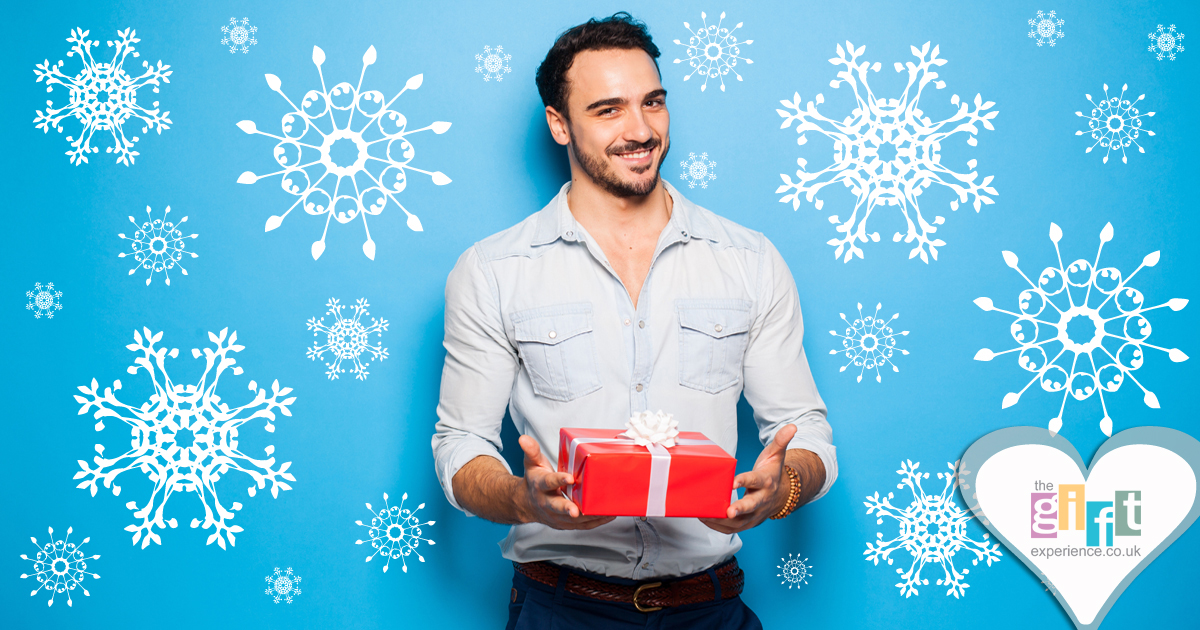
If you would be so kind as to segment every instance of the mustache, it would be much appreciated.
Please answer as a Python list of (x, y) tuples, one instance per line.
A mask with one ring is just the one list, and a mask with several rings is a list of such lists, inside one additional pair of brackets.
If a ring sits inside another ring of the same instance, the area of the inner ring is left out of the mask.
[(644, 150), (653, 150), (661, 145), (661, 141), (657, 138), (652, 137), (647, 141), (643, 143), (629, 143), (616, 147), (609, 147), (606, 151), (606, 155), (611, 156), (620, 153), (634, 152)]

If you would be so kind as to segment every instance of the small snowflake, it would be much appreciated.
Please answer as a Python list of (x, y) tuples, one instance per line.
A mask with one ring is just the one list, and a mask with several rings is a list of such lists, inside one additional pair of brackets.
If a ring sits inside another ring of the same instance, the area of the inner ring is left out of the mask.
[(40, 318), (44, 316), (48, 318), (53, 318), (56, 311), (62, 308), (61, 300), (62, 292), (55, 290), (53, 283), (48, 283), (44, 286), (40, 283), (35, 283), (34, 290), (26, 292), (28, 301), (26, 308), (33, 311), (35, 318)]
[(851, 365), (861, 368), (856, 380), (861, 383), (863, 372), (875, 370), (877, 382), (881, 382), (880, 366), (890, 365), (894, 372), (899, 372), (899, 368), (891, 360), (896, 350), (907, 356), (909, 351), (896, 347), (896, 336), (906, 336), (910, 331), (895, 332), (890, 325), (900, 314), (895, 314), (888, 320), (882, 320), (878, 315), (882, 303), (878, 303), (874, 315), (862, 316), (862, 303), (857, 303), (858, 316), (852, 323), (843, 313), (838, 313), (847, 325), (844, 335), (832, 329), (829, 334), (842, 339), (842, 349), (834, 349), (830, 351), (831, 356), (844, 353), (849, 362), (840, 368), (838, 372), (843, 372)]
[(98, 574), (87, 571), (87, 560), (99, 559), (101, 555), (85, 556), (81, 547), (90, 541), (90, 537), (83, 540), (78, 546), (68, 541), (73, 529), (69, 527), (65, 538), (61, 540), (53, 540), (53, 528), (47, 528), (51, 538), (44, 546), (40, 545), (34, 537), (30, 539), (39, 550), (33, 559), (22, 553), (20, 559), (33, 561), (34, 575), (21, 574), (22, 580), (33, 576), (41, 585), (29, 594), (35, 597), (40, 590), (50, 591), (48, 606), (53, 606), (55, 594), (67, 593), (69, 607), (73, 605), (70, 592), (78, 588), (87, 596), (91, 595), (81, 584), (86, 577), (100, 579)]
[(949, 587), (946, 594), (960, 598), (969, 586), (964, 580), (970, 569), (957, 570), (954, 565), (955, 555), (964, 550), (975, 556), (971, 559), (973, 567), (986, 560), (987, 567), (1001, 559), (1000, 544), (989, 542), (990, 534), (984, 533), (982, 542), (974, 540), (967, 534), (967, 524), (972, 518), (970, 514), (956, 505), (952, 496), (956, 483), (956, 464), (946, 464), (952, 472), (939, 472), (936, 477), (945, 483), (940, 494), (928, 494), (921, 488), (921, 479), (929, 479), (929, 474), (916, 471), (920, 464), (907, 459), (896, 472), (904, 477), (897, 489), (908, 488), (914, 497), (912, 503), (903, 508), (892, 506), (893, 492), (882, 498), (878, 492), (866, 497), (867, 515), (877, 514), (877, 525), (883, 525), (883, 517), (890, 517), (898, 523), (898, 535), (886, 541), (882, 532), (877, 532), (876, 544), (868, 543), (863, 555), (877, 566), (882, 558), (890, 567), (894, 560), (890, 555), (898, 549), (904, 549), (913, 558), (909, 569), (896, 568), (902, 581), (896, 584), (904, 598), (919, 594), (916, 587), (930, 583), (920, 573), (927, 564), (938, 563), (944, 571), (944, 577), (936, 581), (936, 585)]
[(1036, 38), (1036, 45), (1040, 47), (1046, 44), (1052, 47), (1056, 45), (1057, 40), (1063, 38), (1065, 34), (1060, 30), (1065, 20), (1057, 19), (1055, 11), (1050, 11), (1048, 15), (1039, 10), (1035, 19), (1028, 20), (1028, 24), (1032, 28), (1028, 34), (1028, 38)]
[(836, 89), (845, 83), (853, 90), (857, 106), (844, 118), (827, 118), (815, 109), (825, 101), (821, 93), (803, 109), (801, 96), (796, 92), (792, 101), (780, 101), (787, 109), (776, 110), (783, 119), (782, 130), (797, 122), (798, 145), (807, 144), (806, 132), (813, 131), (833, 140), (833, 163), (817, 172), (808, 171), (806, 159), (798, 158), (795, 183), (786, 173), (775, 193), (788, 193), (779, 200), (798, 209), (802, 196), (820, 211), (824, 201), (815, 197), (825, 187), (837, 182), (850, 189), (856, 198), (854, 209), (844, 222), (835, 214), (828, 219), (843, 236), (826, 242), (845, 263), (864, 254), (856, 243), (880, 242), (879, 232), (867, 232), (867, 224), (875, 208), (897, 205), (907, 225), (907, 233), (895, 232), (893, 242), (915, 243), (908, 259), (920, 256), (922, 261), (937, 260), (938, 250), (946, 242), (933, 236), (945, 219), (937, 215), (930, 224), (922, 214), (917, 198), (934, 183), (947, 188), (957, 197), (949, 203), (952, 212), (971, 200), (976, 211), (994, 202), (988, 195), (999, 194), (990, 186), (993, 176), (978, 177), (975, 158), (966, 162), (968, 172), (958, 172), (942, 164), (941, 147), (959, 133), (965, 134), (968, 146), (976, 146), (979, 128), (994, 130), (991, 120), (1000, 112), (986, 112), (995, 104), (976, 95), (973, 109), (955, 93), (949, 101), (957, 110), (951, 118), (933, 121), (919, 108), (919, 101), (927, 84), (939, 90), (947, 86), (933, 69), (948, 62), (938, 57), (939, 48), (926, 42), (922, 48), (909, 47), (920, 63), (894, 64), (896, 72), (908, 72), (908, 85), (898, 98), (878, 98), (867, 85), (868, 71), (878, 72), (882, 64), (859, 60), (866, 46), (855, 49), (848, 40), (845, 47), (837, 45), (838, 57), (829, 60), (832, 64), (846, 67), (830, 85)]
[(346, 224), (361, 219), (367, 236), (361, 250), (370, 259), (374, 260), (376, 247), (367, 227), (367, 216), (378, 216), (392, 200), (406, 215), (408, 229), (422, 231), (420, 220), (400, 203), (397, 195), (406, 190), (408, 170), (428, 176), (438, 187), (451, 183), (451, 179), (439, 171), (432, 172), (411, 166), (416, 150), (408, 137), (428, 129), (440, 135), (452, 127), (450, 122), (438, 121), (419, 129), (408, 130), (406, 117), (391, 107), (404, 92), (417, 89), (423, 84), (423, 74), (410, 77), (403, 89), (389, 100), (378, 90), (363, 91), (362, 84), (366, 69), (378, 59), (376, 49), (371, 45), (362, 58), (363, 66), (357, 85), (342, 82), (327, 88), (321, 68), (326, 56), (321, 48), (313, 46), (312, 59), (321, 80), (321, 90), (309, 90), (298, 106), (282, 92), (280, 79), (274, 74), (265, 74), (268, 87), (286, 100), (293, 110), (281, 117), (281, 136), (259, 131), (253, 121), (243, 120), (236, 124), (246, 134), (257, 134), (276, 140), (272, 155), (281, 169), (261, 176), (247, 170), (238, 177), (238, 183), (248, 184), (279, 175), (281, 189), (298, 198), (285, 213), (267, 218), (265, 232), (278, 228), (289, 213), (302, 206), (305, 213), (316, 216), (326, 215), (326, 222), (320, 240), (313, 242), (310, 251), (315, 261), (325, 251), (325, 239), (331, 219)]
[(117, 235), (122, 239), (131, 241), (132, 253), (119, 253), (121, 259), (131, 254), (137, 264), (127, 274), (132, 275), (140, 268), (150, 271), (145, 284), (149, 286), (156, 272), (164, 272), (165, 282), (169, 287), (171, 283), (168, 271), (178, 266), (183, 275), (188, 275), (187, 270), (179, 263), (186, 254), (195, 259), (199, 254), (185, 251), (185, 239), (195, 239), (199, 234), (184, 235), (179, 229), (187, 220), (186, 215), (177, 225), (165, 220), (171, 209), (166, 207), (162, 219), (154, 220), (150, 218), (151, 208), (147, 205), (148, 220), (140, 225), (131, 215), (128, 220), (137, 228), (132, 237), (126, 237), (124, 233)]
[(494, 79), (499, 82), (503, 80), (503, 74), (512, 72), (507, 62), (512, 58), (510, 54), (504, 54), (502, 46), (497, 46), (493, 49), (485, 44), (483, 53), (476, 54), (477, 65), (475, 72), (483, 74), (485, 82)]
[(809, 558), (800, 559), (798, 556), (793, 558), (790, 552), (787, 558), (780, 558), (783, 564), (776, 566), (781, 572), (776, 575), (784, 580), (780, 583), (787, 586), (789, 590), (794, 587), (799, 588), (801, 584), (807, 584), (807, 578), (812, 577), (811, 568), (807, 563)]
[(1157, 54), (1157, 59), (1162, 61), (1165, 57), (1172, 61), (1176, 59), (1176, 54), (1185, 51), (1182, 43), (1185, 34), (1176, 32), (1176, 26), (1172, 23), (1167, 30), (1161, 24), (1157, 26), (1157, 32), (1151, 32), (1148, 36), (1151, 41), (1148, 50)]
[(276, 567), (273, 575), (268, 575), (265, 579), (268, 586), (264, 593), (273, 596), (273, 600), (276, 604), (283, 600), (290, 604), (294, 597), (301, 594), (300, 583), (302, 577), (294, 575), (291, 566), (282, 572)]
[(1129, 85), (1123, 85), (1120, 97), (1108, 97), (1108, 84), (1102, 84), (1106, 96), (1097, 104), (1089, 93), (1084, 95), (1093, 105), (1091, 112), (1086, 116), (1080, 111), (1075, 112), (1077, 116), (1088, 118), (1089, 131), (1077, 131), (1075, 135), (1079, 136), (1089, 133), (1096, 142), (1084, 151), (1088, 154), (1098, 145), (1107, 149), (1102, 163), (1107, 163), (1110, 153), (1118, 149), (1122, 152), (1122, 162), (1127, 164), (1127, 157), (1125, 149), (1131, 145), (1137, 145), (1140, 154), (1146, 152), (1137, 139), (1142, 131), (1153, 137), (1155, 132), (1142, 128), (1142, 117), (1153, 117), (1155, 112), (1140, 114), (1135, 105), (1146, 97), (1143, 93), (1133, 103), (1123, 98)]
[(331, 380), (337, 379), (345, 370), (340, 366), (344, 360), (350, 360), (353, 364), (352, 373), (360, 380), (364, 380), (368, 375), (366, 368), (370, 362), (362, 362), (363, 352), (369, 353), (373, 359), (382, 360), (387, 358), (387, 349), (382, 347), (380, 342), (373, 346), (369, 342), (369, 335), (373, 333), (381, 338), (383, 332), (387, 330), (388, 322), (384, 319), (371, 318), (372, 322), (370, 326), (363, 326), (361, 320), (364, 315), (368, 315), (367, 309), (369, 305), (364, 298), (358, 299), (356, 304), (350, 306), (354, 312), (352, 319), (341, 316), (344, 306), (335, 298), (331, 298), (327, 303), (328, 310), (326, 314), (332, 316), (334, 321), (331, 325), (324, 324), (324, 314), (321, 319), (311, 318), (307, 323), (308, 329), (314, 332), (314, 338), (321, 334), (325, 335), (325, 343), (315, 345), (307, 350), (307, 356), (312, 360), (323, 359), (324, 352), (329, 351), (333, 354), (333, 361), (326, 364), (327, 370), (326, 375)]
[(702, 188), (707, 188), (709, 181), (716, 179), (715, 169), (716, 163), (709, 160), (706, 151), (698, 156), (693, 152), (689, 152), (688, 158), (679, 164), (685, 170), (680, 176), (681, 180), (686, 181), (690, 189), (698, 185)]
[[(402, 559), (402, 572), (408, 572), (405, 557), (415, 554), (421, 563), (426, 559), (416, 550), (421, 541), (433, 546), (435, 541), (422, 537), (421, 527), (434, 525), (435, 521), (420, 522), (416, 513), (425, 507), (424, 503), (419, 504), (415, 510), (410, 511), (402, 506), (408, 497), (407, 493), (403, 493), (401, 504), (397, 506), (387, 506), (388, 495), (384, 493), (384, 507), (374, 515), (369, 526), (360, 521), (355, 521), (357, 525), (369, 528), (368, 535), (375, 552), (364, 560), (368, 562), (378, 555), (387, 559), (382, 571), (387, 572), (391, 559)], [(370, 503), (365, 503), (368, 510), (375, 512)], [(365, 540), (357, 540), (355, 544), (364, 544)]]
[[(702, 25), (693, 32), (690, 24), (684, 21), (684, 27), (692, 33), (687, 45), (677, 39), (673, 43), (686, 47), (687, 61), (693, 70), (682, 79), (686, 81), (697, 73), (705, 79), (699, 88), (705, 92), (709, 79), (716, 77), (720, 80), (720, 91), (726, 91), (724, 76), (732, 72), (739, 82), (744, 78), (734, 70), (739, 60), (752, 65), (752, 60), (741, 56), (741, 46), (751, 45), (753, 40), (740, 41), (732, 34), (744, 25), (741, 21), (731, 30), (720, 26), (727, 15), (722, 11), (718, 24), (708, 25), (706, 21), (706, 14), (701, 12)], [(683, 63), (682, 59), (676, 58), (673, 63)]]
[(230, 18), (229, 24), (221, 27), (221, 31), (224, 35), (220, 43), (225, 46), (229, 46), (230, 53), (242, 52), (248, 54), (249, 46), (257, 44), (257, 40), (252, 36), (257, 33), (257, 27), (250, 25), (249, 18), (240, 19)]
[(989, 297), (978, 298), (973, 302), (985, 311), (995, 311), (1015, 318), (1009, 329), (1018, 346), (999, 353), (983, 347), (975, 356), (976, 360), (985, 361), (1017, 351), (1017, 365), (1035, 375), (1020, 391), (1006, 393), (1001, 408), (1013, 407), (1032, 384), (1037, 382), (1042, 390), (1051, 393), (1063, 392), (1059, 414), (1048, 423), (1050, 431), (1056, 433), (1061, 429), (1063, 411), (1069, 397), (1080, 402), (1098, 393), (1103, 414), (1100, 426), (1105, 435), (1112, 435), (1112, 423), (1103, 394), (1116, 392), (1127, 377), (1144, 392), (1144, 404), (1151, 408), (1159, 408), (1158, 398), (1135, 378), (1133, 372), (1143, 365), (1145, 348), (1166, 352), (1172, 362), (1183, 362), (1189, 357), (1177, 348), (1164, 348), (1147, 342), (1152, 330), (1145, 313), (1165, 307), (1178, 312), (1187, 305), (1188, 299), (1177, 298), (1146, 308), (1143, 293), (1127, 285), (1140, 270), (1157, 265), (1161, 253), (1155, 251), (1145, 256), (1138, 267), (1126, 277), (1115, 267), (1097, 268), (1103, 245), (1113, 239), (1114, 229), (1108, 222), (1100, 233), (1100, 244), (1094, 261), (1079, 259), (1064, 268), (1059, 246), (1063, 230), (1051, 222), (1049, 235), (1056, 250), (1058, 265), (1045, 267), (1035, 283), (1018, 267), (1018, 257), (1010, 251), (1002, 251), (1006, 265), (1018, 272), (1030, 287), (1017, 296), (1017, 313), (997, 308)]
[(177, 528), (176, 518), (164, 519), (165, 506), (173, 494), (193, 493), (204, 507), (204, 520), (192, 519), (191, 528), (215, 527), (206, 544), (217, 542), (222, 549), (235, 544), (235, 534), (244, 528), (227, 523), (243, 505), (234, 501), (228, 508), (219, 501), (216, 483), (230, 471), (246, 474), (254, 481), (246, 490), (251, 498), (270, 481), (272, 497), (292, 488), (283, 480), (295, 482), (288, 461), (275, 468), (274, 445), (265, 446), (266, 459), (255, 459), (238, 450), (239, 430), (247, 430), (246, 424), (262, 418), (266, 432), (274, 433), (277, 412), (290, 417), (295, 397), (285, 398), (292, 388), (280, 388), (277, 380), (272, 383), (270, 396), (252, 380), (247, 384), (255, 399), (237, 407), (231, 407), (216, 393), (219, 377), (230, 368), (235, 376), (244, 372), (231, 355), (245, 348), (236, 344), (237, 336), (226, 329), (207, 335), (216, 348), (192, 349), (193, 358), (206, 357), (206, 367), (197, 384), (175, 384), (166, 371), (165, 357), (177, 358), (179, 349), (154, 348), (164, 333), (153, 334), (145, 327), (142, 334), (134, 331), (134, 342), (125, 348), (139, 354), (127, 371), (132, 376), (145, 369), (155, 390), (141, 406), (128, 406), (113, 395), (123, 387), (118, 379), (101, 394), (96, 380), (77, 389), (87, 397), (75, 395), (82, 415), (95, 408), (96, 432), (105, 430), (104, 419), (116, 419), (128, 425), (133, 438), (128, 451), (113, 459), (103, 457), (104, 446), (96, 444), (95, 469), (82, 459), (75, 479), (86, 478), (76, 486), (96, 495), (100, 481), (118, 497), (122, 487), (113, 483), (120, 474), (138, 469), (154, 484), (149, 500), (140, 508), (134, 500), (125, 505), (141, 523), (131, 524), (124, 529), (133, 533), (133, 544), (141, 540), (143, 550), (151, 541), (162, 544), (154, 529)]
[(169, 112), (159, 112), (159, 102), (154, 100), (149, 110), (138, 105), (138, 91), (145, 86), (153, 86), (152, 91), (157, 95), (161, 83), (169, 83), (170, 67), (159, 61), (155, 67), (143, 60), (144, 72), (135, 78), (126, 72), (125, 61), (128, 56), (139, 57), (133, 45), (140, 41), (131, 28), (119, 32), (117, 41), (108, 41), (107, 46), (115, 48), (113, 60), (107, 63), (95, 61), (90, 49), (100, 43), (86, 39), (90, 31), (73, 29), (67, 41), (74, 44), (67, 57), (78, 55), (84, 66), (77, 76), (70, 77), (62, 73), (63, 61), (53, 64), (46, 60), (35, 68), (36, 82), (46, 81), (47, 92), (52, 92), (54, 85), (61, 85), (68, 90), (69, 103), (61, 108), (53, 108), (53, 101), (47, 101), (45, 112), (38, 110), (35, 125), (46, 134), (52, 128), (61, 133), (63, 119), (75, 118), (84, 125), (79, 137), (66, 136), (72, 147), (67, 153), (72, 164), (87, 163), (89, 153), (97, 153), (100, 148), (90, 146), (95, 131), (109, 131), (116, 146), (106, 147), (106, 153), (117, 153), (117, 164), (132, 165), (139, 152), (132, 150), (139, 137), (126, 138), (122, 126), (133, 117), (144, 123), (142, 134), (153, 128), (159, 134), (170, 125)]

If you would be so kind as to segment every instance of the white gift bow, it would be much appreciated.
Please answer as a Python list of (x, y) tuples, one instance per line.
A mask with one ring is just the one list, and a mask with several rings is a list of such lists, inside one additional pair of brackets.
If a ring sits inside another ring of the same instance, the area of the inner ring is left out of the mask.
[[(631, 429), (614, 438), (575, 437), (569, 444), (568, 472), (574, 475), (577, 449), (580, 444), (595, 443), (619, 443), (631, 441), (647, 448), (652, 457), (647, 504), (645, 513), (646, 517), (665, 516), (665, 505), (669, 475), (671, 456), (668, 446), (684, 445), (705, 445), (716, 444), (710, 439), (677, 439), (678, 431), (674, 429), (674, 421), (670, 422), (670, 431), (657, 433), (672, 433), (669, 437), (665, 437), (654, 443), (644, 436), (639, 440), (629, 434), (637, 424), (634, 420), (645, 415), (656, 415), (643, 412), (631, 418), (627, 426)], [(670, 414), (658, 413), (664, 415), (670, 420)], [(663, 444), (670, 440), (670, 445)]]

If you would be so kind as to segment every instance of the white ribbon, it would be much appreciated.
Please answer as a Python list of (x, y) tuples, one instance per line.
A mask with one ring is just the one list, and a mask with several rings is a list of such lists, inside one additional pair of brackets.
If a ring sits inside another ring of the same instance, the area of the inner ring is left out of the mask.
[(665, 516), (665, 506), (669, 477), (671, 454), (668, 448), (680, 445), (704, 445), (715, 444), (709, 439), (678, 439), (677, 423), (670, 414), (666, 414), (661, 411), (654, 413), (644, 411), (634, 415), (626, 425), (628, 430), (614, 438), (577, 437), (572, 439), (569, 445), (568, 471), (574, 475), (577, 449), (580, 444), (593, 443), (624, 443), (632, 440), (635, 444), (647, 448), (651, 455), (651, 467), (649, 481), (649, 486), (645, 516)]

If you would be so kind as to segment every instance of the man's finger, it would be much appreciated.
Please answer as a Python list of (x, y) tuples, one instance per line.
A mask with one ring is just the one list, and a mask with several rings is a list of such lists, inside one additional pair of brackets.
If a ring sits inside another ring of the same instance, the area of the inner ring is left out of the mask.
[(760, 461), (774, 455), (785, 453), (787, 446), (796, 433), (797, 428), (793, 424), (788, 424), (777, 431), (772, 441), (764, 449), (758, 461)]
[(766, 475), (757, 471), (747, 471), (736, 476), (734, 482), (734, 488), (760, 489), (764, 487), (766, 482)]
[(573, 484), (573, 478), (569, 473), (561, 472), (552, 472), (544, 470), (532, 470), (527, 473), (527, 477), (533, 482), (536, 489), (543, 492), (553, 492), (564, 486)]
[(536, 466), (552, 469), (546, 457), (542, 455), (539, 447), (536, 441), (531, 437), (523, 435), (518, 440), (526, 458)]

